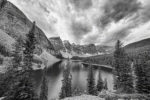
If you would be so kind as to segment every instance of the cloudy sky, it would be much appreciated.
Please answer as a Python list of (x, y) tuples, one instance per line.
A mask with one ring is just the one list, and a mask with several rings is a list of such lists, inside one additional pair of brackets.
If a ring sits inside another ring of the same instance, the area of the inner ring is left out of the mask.
[(150, 0), (8, 0), (11, 2), (21, 9), (30, 20), (35, 21), (36, 21), (37, 25), (44, 31), (47, 36), (48, 37), (59, 36), (64, 40), (68, 40), (72, 43), (83, 44), (94, 43), (104, 45), (112, 45), (119, 39), (123, 41), (125, 45), (126, 44), (136, 41), (144, 39), (150, 37)]

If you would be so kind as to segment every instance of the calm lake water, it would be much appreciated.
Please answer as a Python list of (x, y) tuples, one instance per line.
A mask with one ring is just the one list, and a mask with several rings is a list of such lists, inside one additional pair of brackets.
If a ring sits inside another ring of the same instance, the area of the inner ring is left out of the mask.
[[(61, 90), (63, 75), (63, 71), (68, 68), (67, 66), (71, 67), (70, 68), (70, 70), (72, 77), (72, 88), (75, 89), (77, 88), (83, 91), (86, 91), (87, 89), (87, 82), (88, 70), (88, 66), (85, 66), (80, 63), (81, 62), (76, 62), (64, 60), (64, 61), (59, 62), (54, 64), (55, 65), (49, 66), (49, 68), (47, 70), (46, 77), (47, 75), (48, 85), (48, 94), (49, 100), (54, 98), (58, 98)], [(103, 80), (107, 80), (108, 89), (111, 90), (113, 90), (113, 76), (111, 71), (110, 70), (102, 69), (101, 71), (101, 75)], [(42, 78), (42, 70), (38, 70), (34, 72), (34, 76), (35, 76), (37, 90), (38, 92), (40, 91), (40, 87)], [(97, 82), (99, 71), (97, 67), (95, 68), (94, 69), (94, 73), (95, 81), (97, 84)]]

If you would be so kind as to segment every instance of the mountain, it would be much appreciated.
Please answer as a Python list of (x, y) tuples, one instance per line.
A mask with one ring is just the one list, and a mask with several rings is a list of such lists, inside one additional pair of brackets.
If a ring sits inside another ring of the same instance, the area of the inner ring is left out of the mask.
[(55, 50), (57, 51), (61, 51), (65, 52), (66, 50), (64, 46), (63, 42), (60, 37), (53, 37), (49, 38), (49, 40), (52, 44)]
[[(113, 59), (113, 55), (114, 47), (108, 46), (104, 46), (98, 45), (96, 46), (98, 51), (102, 53), (103, 52), (105, 53), (101, 55), (97, 55), (88, 57), (74, 57), (71, 59), (78, 60), (82, 60), (84, 62), (89, 62), (97, 64), (106, 65), (112, 65), (114, 60)], [(128, 57), (133, 59), (134, 58), (138, 57), (139, 54), (142, 55), (146, 56), (149, 60), (150, 56), (150, 38), (149, 38), (147, 39), (146, 39), (132, 43), (125, 46), (124, 47), (125, 50), (128, 55)], [(150, 63), (150, 60), (147, 62)]]
[(95, 44), (80, 45), (78, 44), (72, 43), (72, 44), (67, 40), (62, 41), (60, 37), (52, 37), (50, 38), (49, 39), (49, 40), (52, 44), (55, 50), (61, 54), (65, 54), (67, 57), (68, 59), (68, 56), (89, 56), (96, 55), (98, 54), (97, 47), (96, 48)]
[[(0, 45), (2, 45), (6, 47), (9, 51), (12, 51), (13, 49), (13, 45), (18, 38), (21, 37), (24, 39), (26, 39), (26, 34), (28, 33), (32, 26), (32, 22), (26, 17), (22, 11), (21, 11), (14, 5), (10, 2), (6, 0), (0, 0), (0, 35), (1, 33), (0, 41)], [(49, 53), (55, 56), (59, 55), (60, 54), (65, 54), (67, 58), (67, 56), (88, 56), (97, 55), (102, 50), (97, 50), (97, 46), (95, 44), (79, 45), (73, 43), (72, 45), (69, 41), (62, 41), (60, 37), (52, 37), (48, 39), (45, 35), (43, 31), (37, 26), (36, 25), (35, 33), (37, 42), (37, 46), (36, 51), (46, 51), (45, 50)], [(41, 53), (43, 52), (39, 52)]]
[(74, 56), (89, 56), (98, 55), (98, 52), (96, 48), (95, 44), (79, 45), (76, 45), (74, 42), (70, 47), (72, 51), (74, 54)]
[(139, 41), (129, 44), (124, 47), (127, 52), (137, 52), (150, 51), (150, 38), (149, 38)]
[(81, 48), (84, 48), (80, 45), (78, 45), (74, 43), (72, 44), (72, 48), (75, 54), (76, 53), (78, 55), (82, 55), (83, 53), (83, 49)]
[(73, 47), (69, 41), (68, 40), (64, 40), (63, 43), (65, 47), (67, 52), (70, 53), (73, 51)]
[(74, 42), (72, 45), (73, 51), (77, 53), (77, 54), (81, 54), (92, 55), (97, 55), (98, 54), (95, 44), (79, 45), (76, 45)]
[(106, 54), (111, 53), (114, 51), (114, 47), (112, 46), (99, 45), (96, 45), (96, 48), (99, 53), (105, 53), (103, 54), (108, 53)]
[[(31, 29), (32, 23), (23, 13), (23, 12), (18, 9), (18, 8), (8, 1), (6, 0), (0, 0), (0, 6), (1, 4), (0, 13), (0, 34), (2, 34), (2, 37), (0, 37), (0, 41), (1, 40), (4, 38), (6, 39), (5, 43), (4, 42), (4, 40), (2, 44), (7, 44), (11, 44), (12, 43), (20, 37), (23, 37), (24, 40), (26, 37), (26, 35), (29, 31)], [(36, 27), (35, 33), (37, 41), (41, 48), (41, 49), (43, 48), (50, 52), (50, 51), (54, 50), (53, 46), (47, 38), (42, 30), (37, 26)], [(11, 41), (14, 41), (10, 43), (9, 43), (11, 39)], [(1, 44), (1, 41), (0, 42)]]
[[(0, 0), (0, 46), (6, 48), (6, 51), (9, 51), (10, 54), (13, 50), (13, 45), (16, 41), (18, 38), (22, 37), (23, 40), (27, 39), (26, 38), (26, 34), (28, 34), (33, 24), (24, 14), (22, 11), (21, 11), (14, 5), (10, 2), (6, 0)], [(37, 26), (36, 25), (35, 32), (35, 36), (37, 41), (35, 53), (35, 58), (39, 58), (34, 60), (37, 62), (38, 60), (39, 59), (44, 62), (44, 60), (47, 60), (49, 62), (53, 62), (50, 59), (51, 58), (55, 58), (56, 53), (54, 48), (52, 44), (48, 39), (43, 31)], [(3, 59), (6, 57), (1, 53), (0, 52), (0, 56), (4, 57)], [(59, 60), (57, 59), (57, 57), (54, 62)], [(48, 57), (49, 59), (47, 59)], [(48, 56), (45, 56), (46, 55)]]
[(90, 54), (98, 54), (97, 48), (96, 48), (95, 44), (90, 44), (86, 45), (83, 45), (83, 49), (82, 47), (84, 53), (87, 54), (85, 53)]

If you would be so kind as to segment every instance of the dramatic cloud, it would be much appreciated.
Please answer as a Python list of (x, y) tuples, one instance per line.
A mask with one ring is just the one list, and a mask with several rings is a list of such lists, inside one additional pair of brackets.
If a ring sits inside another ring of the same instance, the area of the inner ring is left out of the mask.
[(143, 5), (142, 6), (141, 12), (140, 15), (140, 20), (141, 18), (143, 22), (146, 22), (150, 20), (150, 11), (149, 13), (150, 9), (150, 1), (148, 0), (141, 0)]
[(71, 4), (72, 2), (74, 6), (78, 9), (84, 9), (82, 10), (90, 8), (92, 5), (92, 0), (70, 0), (71, 2)]
[(117, 40), (121, 40), (125, 38), (125, 37), (129, 35), (129, 29), (128, 31), (127, 27), (125, 27), (117, 30), (114, 30), (114, 32), (108, 33), (106, 33), (110, 36), (108, 37), (107, 37), (103, 43), (103, 44), (108, 45), (111, 43), (112, 46), (116, 41)]
[(45, 8), (45, 5), (40, 3), (41, 2), (37, 2), (36, 0), (11, 0), (11, 2), (12, 2), (20, 8), (23, 12), (24, 14), (25, 12), (25, 16), (26, 14), (28, 18), (33, 21), (36, 21), (37, 25), (46, 33), (47, 36), (50, 32), (51, 34), (54, 30), (53, 27), (53, 23), (52, 23), (54, 19), (48, 20), (49, 14), (49, 12), (46, 6)]
[(150, 21), (149, 21), (145, 23), (141, 25), (140, 25), (137, 27), (133, 28), (128, 36), (124, 39), (124, 43), (127, 44), (137, 41), (148, 38), (150, 38), (150, 26), (149, 28), (150, 24)]
[(88, 23), (72, 22), (71, 29), (72, 27), (72, 35), (74, 35), (74, 36), (78, 43), (79, 42), (80, 44), (80, 41), (83, 37), (84, 36), (89, 33), (92, 29), (92, 27), (88, 25)]
[(84, 44), (93, 43), (105, 45), (114, 45), (115, 42), (119, 39), (123, 41), (125, 45), (126, 44), (150, 37), (150, 28), (149, 30), (150, 22), (150, 0), (8, 0), (11, 2), (24, 12), (27, 17), (33, 21), (36, 21), (37, 25), (44, 31), (47, 36), (48, 37), (59, 36), (64, 40), (68, 40), (72, 43), (77, 43)]
[(126, 17), (132, 16), (134, 12), (135, 14), (141, 7), (141, 3), (136, 0), (108, 0), (106, 4), (104, 6), (104, 14), (101, 18), (100, 21), (101, 19), (101, 24), (105, 26), (110, 22), (113, 21), (117, 22)]
[(122, 40), (128, 36), (131, 32), (129, 31), (133, 28), (136, 27), (136, 24), (132, 24), (137, 22), (133, 21), (131, 21), (131, 19), (123, 19), (121, 20), (117, 23), (114, 22), (110, 24), (109, 28), (108, 26), (106, 30), (104, 30), (103, 36), (103, 40), (100, 42), (107, 45), (111, 44), (112, 45), (118, 40)]

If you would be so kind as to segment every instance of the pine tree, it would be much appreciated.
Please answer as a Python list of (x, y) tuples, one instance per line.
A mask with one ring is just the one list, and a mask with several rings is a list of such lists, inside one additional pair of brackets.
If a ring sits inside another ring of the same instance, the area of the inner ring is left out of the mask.
[(22, 54), (23, 48), (22, 50), (23, 46), (22, 48), (23, 45), (21, 44), (23, 44), (21, 36), (16, 42), (14, 46), (15, 47), (14, 50), (12, 62), (12, 66), (14, 67), (9, 67), (7, 70), (7, 71), (4, 76), (4, 80), (2, 81), (6, 82), (2, 85), (4, 85), (6, 90), (7, 90), (5, 93), (5, 95), (10, 96), (9, 94), (12, 93), (10, 92), (15, 90), (12, 90), (14, 86), (18, 81), (18, 72), (19, 74), (18, 68), (22, 66), (21, 61), (22, 63)]
[[(24, 60), (23, 58), (24, 63), (23, 67), (25, 67), (24, 69), (16, 72), (17, 76), (16, 74), (17, 77), (15, 78), (13, 83), (14, 83), (6, 98), (4, 99), (7, 100), (37, 100), (37, 95), (35, 94), (34, 83), (34, 82), (31, 71), (33, 58), (33, 54), (35, 45), (35, 41), (34, 38), (35, 40), (34, 33), (35, 27), (35, 23), (34, 23), (32, 28), (28, 35), (27, 34), (27, 39), (25, 44), (24, 45), (25, 48), (23, 52), (24, 54)], [(15, 57), (20, 57), (20, 53), (17, 49), (15, 52), (17, 55), (14, 56), (14, 65), (12, 66), (16, 67), (21, 66), (20, 63), (21, 65), (20, 61), (22, 60), (19, 60)], [(19, 62), (17, 65), (16, 62), (19, 61)], [(18, 46), (17, 44), (16, 47)]]
[[(33, 77), (31, 72), (32, 68), (33, 58), (36, 42), (35, 31), (36, 26), (34, 21), (33, 24), (33, 25), (31, 29), (27, 35), (27, 37), (26, 41), (24, 45), (24, 49), (25, 48), (23, 52), (24, 54), (24, 60), (23, 58), (24, 63), (23, 67), (24, 67), (23, 73), (25, 73), (23, 76), (23, 78), (21, 78), (21, 84), (22, 84), (24, 88), (19, 88), (22, 90), (19, 90), (23, 93), (25, 92), (27, 97), (28, 95), (29, 97), (29, 99), (27, 100), (32, 100), (36, 98), (35, 92), (34, 89), (34, 82)], [(22, 79), (27, 79), (25, 80)]]
[(127, 55), (124, 50), (122, 46), (122, 43), (118, 40), (115, 47), (114, 58), (114, 66), (113, 64), (114, 68), (114, 72), (113, 70), (115, 77), (115, 83), (114, 87), (117, 91), (118, 89), (118, 92), (128, 93), (132, 93), (134, 88), (133, 87), (133, 83), (131, 68), (130, 64), (129, 64)]
[(7, 97), (3, 100), (37, 100), (37, 95), (35, 93), (33, 82), (32, 78), (28, 76), (30, 76), (30, 73), (26, 71), (27, 72), (22, 72), (18, 73), (18, 76), (15, 83), (12, 88), (7, 95)]
[(71, 81), (71, 77), (72, 79), (69, 68), (65, 70), (64, 69), (63, 75), (62, 86), (60, 95), (60, 99), (62, 99), (66, 97), (71, 97), (72, 96), (72, 92)]
[(116, 89), (116, 91), (119, 87), (119, 78), (118, 80), (119, 76), (119, 71), (120, 73), (119, 68), (120, 64), (119, 59), (120, 58), (119, 55), (121, 55), (121, 49), (122, 45), (120, 41), (118, 40), (115, 47), (114, 58), (114, 64), (113, 62), (114, 70), (113, 69), (114, 76), (114, 80), (115, 78), (114, 85), (114, 89)]
[(97, 91), (101, 92), (104, 86), (103, 81), (101, 77), (101, 70), (99, 68), (99, 73), (97, 85)]
[(35, 22), (33, 22), (33, 25), (30, 31), (29, 30), (29, 34), (27, 34), (27, 37), (26, 42), (24, 46), (25, 46), (25, 49), (23, 53), (24, 53), (24, 66), (25, 64), (24, 69), (27, 70), (32, 70), (32, 65), (34, 52), (36, 44), (35, 32), (35, 28), (36, 28)]
[(14, 83), (14, 78), (16, 78), (16, 72), (13, 68), (9, 68), (5, 74), (1, 74), (0, 81), (0, 96), (2, 97), (3, 96), (7, 96), (8, 92), (10, 91), (12, 86)]
[(87, 89), (89, 94), (93, 95), (97, 95), (96, 86), (95, 85), (95, 81), (94, 77), (93, 70), (92, 66), (90, 64), (89, 69), (88, 77), (87, 82), (88, 80), (88, 83), (87, 87), (88, 85)]
[(150, 70), (148, 65), (145, 60), (145, 58), (141, 58), (139, 59), (134, 63), (136, 63), (135, 66), (137, 81), (136, 82), (136, 91), (141, 94), (150, 94), (150, 79), (149, 72)]
[(44, 71), (42, 83), (41, 87), (40, 100), (48, 100), (48, 96), (47, 98), (48, 94), (48, 86), (46, 77), (45, 73), (46, 75), (46, 69), (44, 69)]

